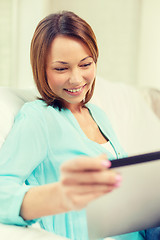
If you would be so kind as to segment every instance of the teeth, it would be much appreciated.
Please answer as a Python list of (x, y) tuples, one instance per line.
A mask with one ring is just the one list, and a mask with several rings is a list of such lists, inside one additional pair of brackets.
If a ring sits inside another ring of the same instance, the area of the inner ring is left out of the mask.
[(75, 93), (76, 92), (80, 91), (82, 88), (83, 87), (76, 89), (69, 89), (71, 90), (67, 89), (67, 91)]

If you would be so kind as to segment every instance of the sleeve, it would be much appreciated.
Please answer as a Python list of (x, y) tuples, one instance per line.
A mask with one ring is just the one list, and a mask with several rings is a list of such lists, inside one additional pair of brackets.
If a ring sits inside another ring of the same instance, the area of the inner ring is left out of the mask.
[(24, 183), (27, 178), (36, 167), (43, 161), (46, 156), (47, 152), (47, 147), (46, 126), (42, 116), (38, 116), (37, 111), (34, 109), (26, 107), (22, 110), (18, 114), (16, 118), (12, 129), (0, 151), (0, 222), (6, 224), (23, 225), (21, 226), (29, 225), (37, 221), (38, 219), (29, 221), (25, 221), (20, 215), (20, 210), (21, 206), (24, 196), (31, 186), (24, 185)]

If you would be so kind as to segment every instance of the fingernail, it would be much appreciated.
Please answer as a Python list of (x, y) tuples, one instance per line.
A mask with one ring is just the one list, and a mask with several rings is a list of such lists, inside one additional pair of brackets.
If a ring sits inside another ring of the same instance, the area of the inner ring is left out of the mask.
[(122, 176), (118, 174), (118, 176), (117, 174), (115, 178), (117, 183), (120, 183), (122, 180)]
[(109, 168), (111, 165), (111, 161), (105, 160), (103, 160), (102, 163), (103, 166)]
[(118, 188), (119, 186), (120, 188), (121, 183), (120, 182), (116, 182), (118, 183), (114, 184), (114, 187)]

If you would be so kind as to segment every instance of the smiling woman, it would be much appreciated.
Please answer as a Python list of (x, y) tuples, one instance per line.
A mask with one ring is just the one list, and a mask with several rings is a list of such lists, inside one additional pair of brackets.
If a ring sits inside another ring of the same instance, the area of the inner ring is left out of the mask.
[[(34, 78), (42, 98), (25, 104), (16, 116), (14, 125), (8, 137), (0, 151), (1, 166), (0, 171), (0, 222), (8, 224), (24, 225), (29, 225), (37, 221), (39, 221), (42, 228), (73, 240), (88, 240), (88, 234), (86, 214), (85, 208), (90, 202), (99, 197), (110, 193), (119, 187), (122, 180), (120, 174), (109, 168), (113, 159), (126, 156), (126, 155), (119, 142), (105, 113), (95, 105), (89, 103), (94, 89), (98, 51), (95, 36), (90, 26), (82, 19), (72, 12), (61, 12), (63, 13), (52, 14), (43, 19), (38, 25), (34, 34), (31, 45), (31, 62)], [(114, 239), (120, 239), (139, 240), (143, 238), (144, 232), (136, 232), (125, 235), (118, 236)]]

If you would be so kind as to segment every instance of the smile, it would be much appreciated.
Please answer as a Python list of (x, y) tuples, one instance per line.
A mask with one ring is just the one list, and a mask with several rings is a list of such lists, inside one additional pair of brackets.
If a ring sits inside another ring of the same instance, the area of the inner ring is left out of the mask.
[(66, 91), (71, 94), (80, 94), (83, 90), (83, 89), (86, 85), (85, 83), (85, 85), (78, 88), (67, 89), (63, 89)]
[(73, 93), (81, 91), (82, 87), (75, 89), (65, 89), (68, 91)]

